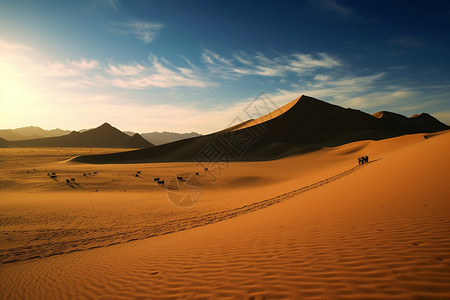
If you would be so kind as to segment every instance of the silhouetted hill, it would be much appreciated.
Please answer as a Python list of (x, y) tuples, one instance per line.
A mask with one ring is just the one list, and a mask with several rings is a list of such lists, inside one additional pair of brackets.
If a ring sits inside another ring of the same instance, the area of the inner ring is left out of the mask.
[(436, 130), (437, 129), (444, 130), (448, 128), (450, 126), (448, 126), (432, 116), (426, 113), (422, 113), (420, 114), (416, 114), (412, 116), (409, 118), (417, 128), (426, 128), (428, 132), (429, 131), (431, 132)]
[(140, 134), (136, 133), (131, 137), (125, 145), (126, 148), (145, 148), (153, 146), (150, 142), (143, 138)]
[(6, 140), (2, 138), (0, 138), (0, 146), (1, 148), (8, 147), (9, 147), (9, 141)]
[(306, 96), (302, 96), (281, 108), (267, 115), (255, 120), (250, 120), (224, 130), (208, 135), (192, 138), (141, 150), (101, 155), (83, 156), (74, 159), (74, 161), (92, 163), (166, 162), (177, 161), (243, 161), (275, 159), (316, 149), (326, 146), (335, 146), (359, 140), (387, 138), (412, 133), (428, 133), (449, 129), (449, 127), (427, 114), (423, 114), (407, 118), (397, 114), (386, 112), (380, 112), (374, 116), (358, 110), (348, 109)]
[(275, 118), (269, 120), (259, 126), (266, 131), (263, 137), (267, 140), (300, 145), (322, 144), (324, 142), (331, 144), (339, 143), (343, 140), (348, 141), (364, 138), (364, 131), (376, 128), (376, 119), (372, 116), (358, 110), (348, 109), (306, 96), (297, 99), (295, 103), (289, 110)]
[[(8, 141), (26, 140), (35, 139), (39, 139), (47, 137), (53, 137), (67, 135), (73, 131), (59, 129), (45, 130), (39, 127), (33, 126), (24, 127), (13, 129), (0, 129), (0, 137)], [(149, 142), (154, 145), (159, 145), (176, 141), (193, 137), (202, 136), (196, 132), (186, 133), (167, 132), (153, 132), (140, 134), (143, 138)], [(136, 134), (135, 132), (127, 131), (122, 131), (131, 137)], [(76, 132), (83, 133), (93, 129), (94, 128), (88, 129), (81, 129)]]
[(24, 127), (13, 129), (6, 129), (0, 130), (0, 137), (5, 139), (9, 141), (21, 140), (30, 139), (35, 139), (39, 138), (50, 137), (61, 136), (69, 134), (71, 132), (68, 130), (62, 130), (58, 128), (50, 130), (45, 130), (39, 127), (33, 126)]
[[(201, 136), (201, 135), (195, 132), (187, 133), (183, 133), (169, 132), (163, 131), (165, 132), (158, 132), (142, 133), (140, 134), (142, 137), (156, 146), (181, 140), (189, 138)], [(129, 131), (123, 131), (128, 135), (132, 136), (136, 133)]]
[(139, 144), (138, 148), (152, 147), (153, 145), (147, 141), (138, 139), (140, 137), (131, 137), (107, 123), (105, 123), (98, 127), (81, 133), (74, 131), (67, 135), (56, 137), (45, 138), (16, 141), (10, 141), (9, 145), (13, 147), (94, 147), (117, 148), (127, 148), (130, 146), (133, 148)]
[[(38, 138), (34, 136), (29, 137), (21, 135), (17, 133), (13, 130), (9, 129), (2, 129), (4, 130), (0, 130), (0, 138), (2, 138), (9, 141), (20, 140), (31, 138)], [(41, 137), (40, 135), (39, 137)]]
[(430, 132), (444, 130), (449, 127), (430, 115), (425, 113), (419, 114), (414, 115), (408, 118), (402, 115), (390, 112), (382, 111), (372, 114), (381, 120), (381, 124), (387, 129), (394, 133), (403, 134), (409, 133), (424, 132)]
[(186, 133), (164, 132), (160, 132), (142, 133), (141, 136), (155, 145), (160, 145), (168, 143), (185, 139), (195, 137), (202, 136), (196, 132)]

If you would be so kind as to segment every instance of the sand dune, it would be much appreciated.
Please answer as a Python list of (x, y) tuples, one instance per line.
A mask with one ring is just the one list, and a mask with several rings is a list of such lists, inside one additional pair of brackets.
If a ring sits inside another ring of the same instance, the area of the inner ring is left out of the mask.
[[(216, 181), (202, 173), (203, 193), (197, 204), (189, 208), (177, 208), (171, 204), (164, 189), (151, 184), (151, 177), (157, 174), (165, 178), (175, 175), (188, 174), (199, 169), (195, 163), (171, 163), (140, 165), (101, 165), (97, 176), (79, 182), (86, 190), (71, 189), (56, 182), (43, 182), (39, 172), (59, 166), (59, 173), (76, 174), (93, 166), (81, 164), (54, 164), (50, 158), (43, 158), (29, 178), (22, 178), (30, 154), (21, 161), (9, 161), (7, 152), (2, 152), (2, 164), (7, 164), (9, 172), (2, 168), (1, 178), (11, 183), (1, 191), (2, 246), (6, 236), (33, 229), (41, 231), (40, 239), (22, 237), (24, 245), (14, 240), (7, 242), (25, 250), (44, 240), (50, 250), (55, 243), (61, 252), (68, 251), (64, 246), (79, 240), (80, 251), (0, 265), (1, 278), (0, 294), (3, 299), (124, 298), (335, 298), (408, 299), (412, 298), (445, 299), (450, 293), (450, 212), (448, 172), (450, 164), (447, 154), (450, 144), (450, 132), (443, 133), (411, 135), (377, 141), (361, 141), (275, 161), (261, 162), (234, 162)], [(111, 247), (98, 243), (99, 248), (84, 251), (86, 238), (107, 240), (109, 234)], [(372, 162), (361, 167), (357, 166), (356, 157), (368, 154)], [(153, 237), (144, 239), (147, 230), (154, 230), (172, 224)], [(117, 179), (129, 191), (119, 193), (111, 179)], [(121, 229), (129, 238), (139, 240), (127, 242), (113, 234)], [(138, 167), (142, 169), (143, 178), (133, 178), (130, 173)], [(45, 254), (45, 246), (35, 251), (34, 255)], [(68, 152), (58, 158), (70, 156)]]
[(347, 109), (307, 96), (301, 96), (277, 110), (255, 120), (249, 120), (237, 125), (209, 135), (184, 140), (142, 150), (109, 155), (81, 156), (73, 160), (77, 162), (102, 164), (107, 163), (138, 163), (161, 162), (202, 161), (255, 161), (277, 159), (326, 147), (341, 145), (360, 140), (377, 139), (382, 139), (414, 133), (435, 132), (450, 128), (428, 114), (423, 114), (409, 118), (396, 118), (382, 117), (386, 112), (377, 117), (357, 110)]
[(234, 130), (232, 131), (242, 130), (242, 129), (251, 127), (257, 125), (259, 125), (271, 120), (280, 116), (289, 110), (295, 105), (297, 104), (301, 97), (298, 98), (277, 109), (259, 118), (249, 120), (230, 129)]

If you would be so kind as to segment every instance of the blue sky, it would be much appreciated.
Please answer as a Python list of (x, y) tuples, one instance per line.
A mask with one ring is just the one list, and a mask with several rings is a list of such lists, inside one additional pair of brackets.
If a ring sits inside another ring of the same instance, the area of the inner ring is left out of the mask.
[(450, 1), (349, 1), (339, 0), (283, 1), (126, 1), (114, 0), (70, 1), (42, 1), (0, 0), (0, 129), (36, 125), (48, 129), (56, 127), (75, 130), (92, 127), (108, 122), (121, 129), (140, 132), (167, 131), (208, 133), (221, 129), (237, 119), (246, 119), (243, 109), (263, 91), (276, 105), (280, 106), (304, 94), (337, 104), (371, 113), (381, 110), (391, 110), (408, 116), (421, 112), (428, 112), (450, 125)]

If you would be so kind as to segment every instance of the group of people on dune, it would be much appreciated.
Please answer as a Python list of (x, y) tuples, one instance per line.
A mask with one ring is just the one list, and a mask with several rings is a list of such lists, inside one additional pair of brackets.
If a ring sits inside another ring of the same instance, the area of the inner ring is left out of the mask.
[(367, 155), (366, 156), (360, 157), (359, 156), (358, 161), (359, 165), (364, 165), (362, 164), (368, 163), (369, 159)]

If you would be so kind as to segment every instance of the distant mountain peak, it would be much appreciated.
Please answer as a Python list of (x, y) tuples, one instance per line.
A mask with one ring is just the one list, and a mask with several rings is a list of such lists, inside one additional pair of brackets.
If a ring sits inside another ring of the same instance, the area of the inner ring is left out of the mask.
[(94, 147), (117, 148), (146, 148), (154, 146), (139, 135), (131, 137), (125, 133), (105, 122), (97, 128), (86, 130), (82, 132), (73, 131), (66, 135), (54, 137), (32, 139), (10, 142), (9, 144), (13, 146), (54, 147)]
[(195, 132), (187, 133), (181, 133), (169, 132), (163, 131), (165, 132), (156, 132), (142, 133), (141, 136), (145, 139), (150, 142), (154, 145), (159, 145), (168, 143), (185, 139), (197, 137), (202, 135)]
[(84, 131), (83, 133), (96, 132), (102, 132), (105, 134), (109, 134), (124, 133), (118, 129), (119, 128), (114, 127), (110, 124), (106, 122), (104, 123), (98, 127)]
[(97, 128), (101, 128), (114, 127), (112, 125), (107, 122), (104, 123), (100, 126)]
[(123, 146), (130, 148), (144, 148), (153, 147), (154, 145), (142, 137), (139, 133), (136, 133), (132, 136), (131, 136), (127, 143)]

